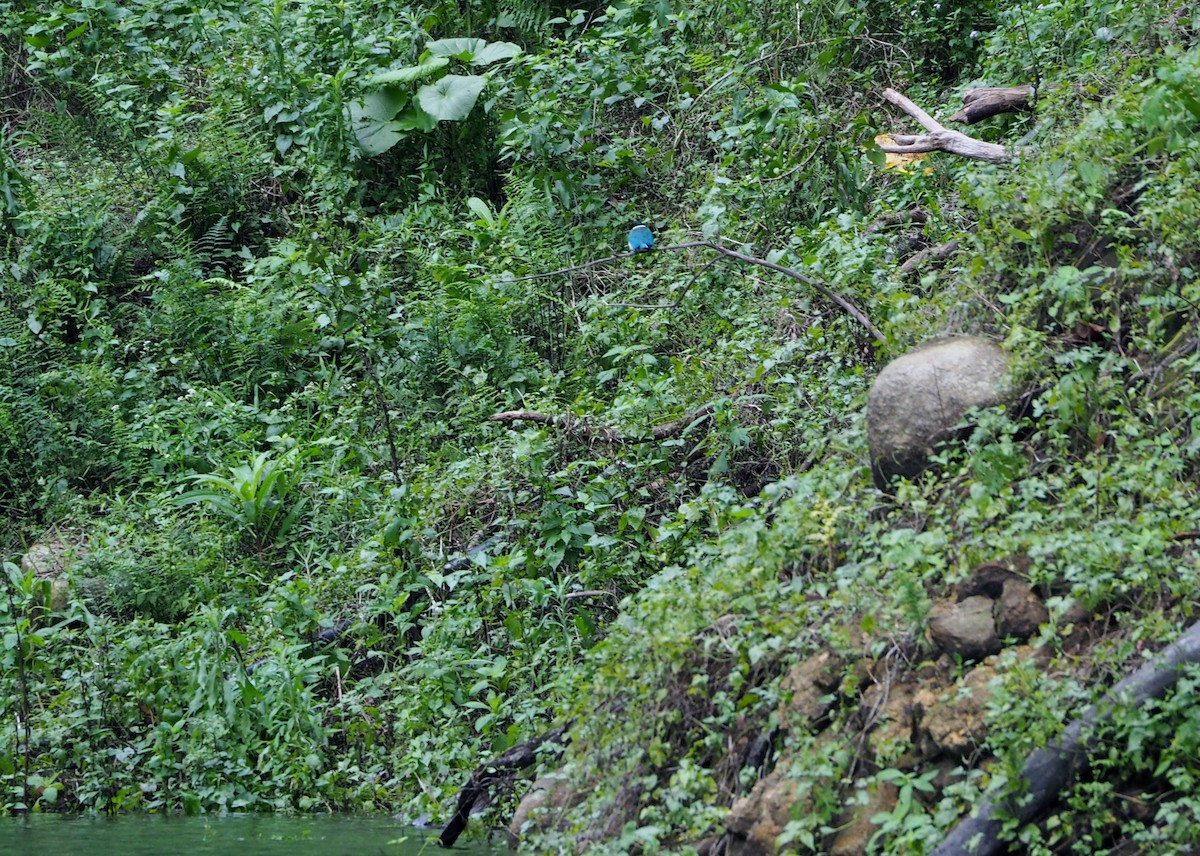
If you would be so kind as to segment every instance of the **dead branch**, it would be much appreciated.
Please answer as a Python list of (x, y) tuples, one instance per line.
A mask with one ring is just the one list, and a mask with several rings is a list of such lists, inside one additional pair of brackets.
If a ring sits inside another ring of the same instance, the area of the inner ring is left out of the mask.
[(598, 597), (612, 596), (611, 592), (600, 590), (586, 590), (571, 592), (565, 595), (565, 600), (571, 600)]
[(916, 253), (903, 263), (900, 268), (900, 273), (907, 276), (929, 261), (944, 261), (957, 251), (960, 245), (957, 239), (939, 245), (922, 250)]
[(890, 88), (884, 90), (883, 97), (916, 119), (928, 133), (921, 135), (889, 134), (895, 142), (891, 144), (881, 144), (880, 148), (886, 152), (900, 154), (915, 154), (933, 151), (943, 151), (965, 157), (993, 163), (1000, 163), (1012, 160), (1015, 154), (999, 144), (985, 142), (946, 128), (898, 91)]
[(640, 437), (621, 437), (613, 429), (589, 424), (570, 415), (556, 415), (526, 410), (505, 411), (488, 416), (488, 421), (510, 424), (520, 421), (524, 421), (553, 427), (588, 440), (598, 440), (614, 444), (633, 444), (665, 440), (678, 436), (694, 423), (711, 415), (716, 409), (719, 402), (710, 402), (689, 412), (680, 418), (651, 428), (648, 435)]
[(493, 790), (511, 790), (519, 772), (537, 762), (539, 753), (546, 744), (551, 744), (544, 752), (558, 758), (565, 747), (561, 744), (555, 745), (560, 740), (566, 743), (566, 733), (573, 724), (573, 719), (547, 733), (512, 747), (499, 756), (479, 766), (459, 793), (453, 815), (439, 837), (439, 844), (446, 848), (452, 847), (467, 825), (472, 811), (485, 806), (492, 797)]
[(914, 207), (906, 210), (892, 212), (880, 216), (866, 228), (865, 233), (871, 233), (903, 224), (925, 224), (929, 214), (919, 207)]
[(1033, 88), (1030, 84), (1011, 88), (992, 87), (973, 89), (968, 89), (963, 96), (964, 107), (949, 118), (948, 121), (970, 125), (1001, 113), (1030, 109)]

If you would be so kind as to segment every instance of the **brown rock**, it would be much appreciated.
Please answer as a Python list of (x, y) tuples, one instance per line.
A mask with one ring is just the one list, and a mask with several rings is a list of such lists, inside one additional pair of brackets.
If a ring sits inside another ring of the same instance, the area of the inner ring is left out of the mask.
[(1001, 595), (1004, 583), (1011, 579), (1019, 578), (1019, 574), (1006, 562), (986, 562), (973, 569), (968, 576), (957, 588), (958, 593), (957, 600), (961, 601), (971, 596), (982, 595), (997, 600)]
[(980, 665), (968, 672), (958, 687), (942, 693), (927, 690), (918, 692), (916, 700), (924, 710), (920, 725), (921, 729), (936, 749), (956, 757), (965, 756), (979, 746), (986, 735), (985, 707), (991, 691), (988, 685), (997, 673), (991, 665)]
[(509, 827), (509, 834), (512, 841), (519, 841), (524, 831), (533, 826), (547, 828), (553, 826), (559, 814), (582, 801), (584, 795), (572, 789), (567, 780), (561, 773), (553, 773), (535, 780), (529, 791), (522, 799), (515, 811)]
[(747, 796), (735, 801), (726, 820), (726, 828), (730, 835), (727, 851), (728, 856), (768, 856), (777, 852), (776, 840), (792, 817), (793, 808), (798, 801), (796, 782), (788, 778), (786, 769), (777, 768), (773, 772), (758, 781)]
[(1037, 633), (1040, 625), (1049, 620), (1049, 613), (1042, 602), (1025, 581), (1018, 578), (1013, 578), (1005, 581), (1000, 599), (997, 604), (997, 628), (999, 636), (1006, 637), (1013, 636), (1022, 642)]
[[(932, 744), (935, 750), (956, 757), (962, 757), (976, 750), (986, 735), (986, 705), (991, 691), (990, 684), (997, 675), (997, 657), (991, 657), (968, 672), (956, 687), (945, 691), (923, 688), (916, 693), (914, 700), (919, 719), (919, 727), (923, 740)], [(1023, 644), (1010, 650), (1019, 658), (1030, 660), (1043, 667), (1049, 660), (1050, 651)]]
[(822, 650), (793, 667), (781, 682), (780, 689), (785, 701), (780, 708), (780, 724), (785, 729), (792, 725), (809, 726), (823, 718), (829, 710), (832, 702), (829, 696), (840, 684), (845, 664), (838, 656), (827, 650)]
[(906, 683), (892, 682), (875, 684), (864, 691), (862, 699), (862, 711), (872, 726), (869, 743), (875, 755), (889, 765), (905, 767), (919, 763), (923, 758), (919, 748), (913, 742), (919, 708), (915, 706), (916, 686)]
[(999, 651), (1001, 647), (993, 617), (994, 601), (990, 598), (980, 595), (969, 597), (958, 603), (943, 602), (934, 606), (929, 615), (929, 634), (933, 641), (947, 653), (960, 655), (964, 660), (979, 659)]
[(839, 830), (829, 848), (829, 856), (858, 856), (867, 852), (867, 844), (878, 828), (870, 819), (878, 814), (891, 812), (896, 806), (898, 799), (898, 788), (889, 782), (876, 782), (868, 792), (868, 798), (866, 804), (858, 805), (843, 814), (839, 821)]

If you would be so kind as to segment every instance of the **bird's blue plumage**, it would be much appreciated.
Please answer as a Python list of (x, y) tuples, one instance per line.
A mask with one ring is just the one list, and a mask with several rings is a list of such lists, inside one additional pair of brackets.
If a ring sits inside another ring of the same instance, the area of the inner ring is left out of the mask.
[(652, 249), (654, 245), (654, 236), (648, 227), (642, 223), (632, 228), (628, 236), (628, 244), (631, 251), (636, 252), (647, 251)]

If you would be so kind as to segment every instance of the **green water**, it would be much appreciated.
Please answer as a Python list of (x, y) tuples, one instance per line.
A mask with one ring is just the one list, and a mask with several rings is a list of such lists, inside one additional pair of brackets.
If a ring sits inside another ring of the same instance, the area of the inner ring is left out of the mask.
[(234, 815), (222, 817), (182, 817), (136, 816), (112, 818), (87, 818), (39, 815), (22, 818), (0, 818), (0, 854), (7, 856), (408, 856), (450, 854), (477, 856), (506, 853), (508, 849), (491, 846), (465, 835), (453, 850), (444, 850), (436, 844), (436, 830), (416, 829), (387, 818), (347, 815), (294, 816), (260, 815)]

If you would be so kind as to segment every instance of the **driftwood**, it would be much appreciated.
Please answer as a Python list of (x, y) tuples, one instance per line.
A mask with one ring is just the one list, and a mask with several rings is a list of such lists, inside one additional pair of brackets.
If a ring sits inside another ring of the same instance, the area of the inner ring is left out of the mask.
[(1009, 846), (999, 840), (1005, 818), (1015, 818), (1022, 824), (1028, 822), (1056, 800), (1064, 789), (1073, 782), (1094, 742), (1092, 727), (1111, 718), (1117, 710), (1139, 707), (1147, 701), (1161, 697), (1177, 683), (1183, 665), (1200, 662), (1200, 621), (1156, 657), (1119, 683), (1098, 702), (1086, 709), (1080, 718), (1067, 725), (1059, 739), (1031, 755), (1021, 771), (1021, 778), (1025, 786), (1020, 792), (985, 801), (975, 814), (961, 821), (933, 852), (933, 856), (993, 856)]
[(965, 157), (995, 163), (1007, 162), (1013, 159), (1014, 154), (1001, 145), (978, 140), (961, 133), (946, 128), (901, 93), (888, 87), (883, 93), (883, 97), (916, 119), (928, 133), (920, 135), (890, 134), (895, 143), (879, 145), (884, 152), (900, 154), (916, 154), (934, 151), (943, 151)]
[[(466, 828), (473, 810), (486, 804), (493, 789), (497, 787), (511, 787), (518, 772), (533, 765), (537, 761), (538, 751), (543, 745), (559, 741), (573, 724), (573, 719), (543, 735), (512, 747), (502, 754), (478, 767), (467, 783), (459, 792), (454, 814), (439, 836), (439, 844), (443, 847), (451, 847)], [(561, 754), (562, 746), (554, 754)]]
[(967, 90), (963, 97), (964, 107), (950, 117), (948, 121), (969, 125), (1002, 113), (1030, 109), (1034, 88), (1030, 85), (1007, 88), (990, 87)]
[(647, 435), (639, 437), (622, 437), (610, 428), (589, 424), (569, 415), (557, 415), (525, 410), (499, 412), (488, 417), (488, 421), (511, 424), (520, 420), (557, 428), (585, 439), (602, 441), (615, 444), (632, 444), (657, 441), (676, 437), (696, 421), (711, 415), (716, 410), (717, 402), (711, 402), (685, 414), (679, 419), (653, 427)]

